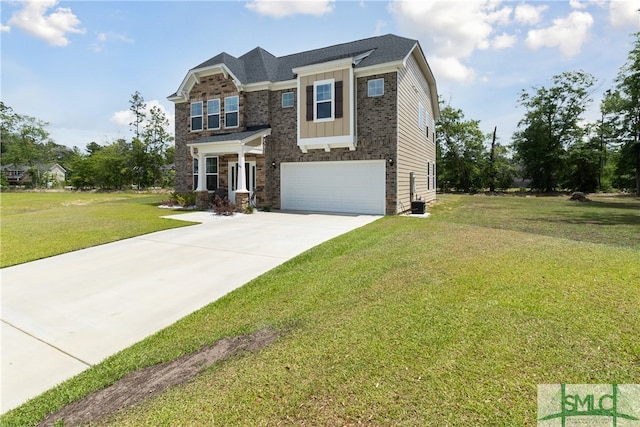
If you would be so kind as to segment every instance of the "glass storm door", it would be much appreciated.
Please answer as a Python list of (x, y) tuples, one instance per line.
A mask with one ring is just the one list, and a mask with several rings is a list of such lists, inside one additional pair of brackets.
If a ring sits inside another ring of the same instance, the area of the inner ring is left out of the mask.
[[(230, 185), (229, 192), (229, 200), (233, 203), (235, 203), (235, 193), (238, 186), (238, 162), (229, 162), (229, 181)], [(256, 164), (255, 160), (250, 162), (245, 162), (245, 177), (247, 190), (249, 191), (250, 199), (253, 194), (255, 190), (255, 185), (256, 181), (255, 177), (256, 169)]]

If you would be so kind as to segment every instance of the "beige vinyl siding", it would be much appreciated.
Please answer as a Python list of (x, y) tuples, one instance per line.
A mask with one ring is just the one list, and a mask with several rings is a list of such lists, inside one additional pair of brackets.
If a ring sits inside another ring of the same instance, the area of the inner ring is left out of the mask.
[[(314, 138), (350, 135), (350, 121), (351, 109), (349, 103), (349, 94), (351, 90), (350, 83), (350, 69), (345, 69), (332, 72), (321, 73), (308, 76), (300, 77), (300, 101), (299, 105), (300, 135), (301, 138)], [(314, 82), (333, 78), (336, 82), (343, 81), (343, 117), (330, 121), (316, 123), (306, 120), (306, 87), (314, 84)]]
[[(433, 113), (428, 84), (412, 53), (407, 62), (406, 67), (399, 70), (398, 75), (398, 146), (397, 165), (398, 177), (397, 181), (398, 189), (398, 211), (410, 209), (410, 173), (415, 172), (415, 189), (414, 200), (419, 198), (425, 201), (435, 200), (436, 195), (433, 185), (427, 186), (427, 162), (431, 163), (430, 169), (432, 170), (435, 163), (435, 147)], [(419, 128), (418, 118), (419, 102), (428, 114), (424, 129)], [(427, 137), (426, 127), (429, 128)]]

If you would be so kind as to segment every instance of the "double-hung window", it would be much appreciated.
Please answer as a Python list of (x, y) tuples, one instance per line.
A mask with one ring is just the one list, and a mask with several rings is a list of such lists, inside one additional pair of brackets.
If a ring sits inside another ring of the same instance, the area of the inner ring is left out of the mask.
[(418, 106), (418, 126), (420, 130), (424, 130), (425, 126), (425, 110), (423, 105), (419, 101)]
[(225, 97), (224, 101), (225, 117), (225, 128), (232, 128), (239, 127), (239, 96), (235, 96)]
[(203, 130), (203, 104), (201, 100), (197, 102), (191, 102), (191, 131), (199, 131)]
[(334, 79), (328, 80), (318, 81), (314, 83), (314, 120), (332, 120), (334, 117)]
[(377, 79), (369, 80), (368, 83), (368, 97), (372, 97), (381, 96), (384, 94), (384, 80), (383, 78), (379, 78)]
[(208, 191), (215, 191), (218, 187), (218, 157), (206, 157), (205, 160), (206, 187)]
[(207, 100), (207, 129), (220, 129), (220, 99)]

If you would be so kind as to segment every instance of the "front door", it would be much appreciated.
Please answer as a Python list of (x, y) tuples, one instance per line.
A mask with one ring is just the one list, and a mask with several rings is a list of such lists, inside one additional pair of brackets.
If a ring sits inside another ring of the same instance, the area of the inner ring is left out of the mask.
[[(249, 191), (249, 198), (250, 204), (252, 204), (253, 196), (255, 191), (256, 181), (256, 161), (251, 161), (249, 162), (245, 162), (245, 177), (247, 190)], [(238, 186), (238, 162), (229, 162), (229, 181), (230, 185), (229, 194), (229, 200), (233, 203), (235, 203), (235, 192)]]

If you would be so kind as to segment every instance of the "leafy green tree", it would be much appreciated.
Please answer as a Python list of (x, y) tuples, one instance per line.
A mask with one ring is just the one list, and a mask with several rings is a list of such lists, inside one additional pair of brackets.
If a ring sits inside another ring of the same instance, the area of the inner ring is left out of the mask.
[(149, 161), (151, 168), (152, 185), (156, 186), (158, 182), (162, 179), (161, 167), (165, 162), (165, 153), (167, 146), (173, 139), (166, 130), (169, 125), (169, 121), (160, 108), (155, 106), (150, 109), (149, 115), (149, 119), (144, 126), (143, 135), (143, 139), (147, 155), (150, 157)]
[(507, 190), (512, 187), (516, 175), (515, 168), (509, 155), (509, 151), (507, 147), (503, 146), (497, 142), (496, 134), (497, 128), (495, 128), (493, 135), (486, 136), (492, 141), (490, 150), (488, 154), (488, 159), (485, 163), (485, 170), (483, 174), (484, 181), (489, 188), (489, 191), (493, 192), (497, 189), (502, 190)]
[[(636, 194), (640, 196), (640, 32), (634, 34), (635, 40), (626, 62), (621, 68), (615, 81), (616, 83), (614, 90), (608, 91), (603, 101), (602, 108), (606, 121), (613, 136), (621, 145), (621, 154), (618, 158), (617, 170), (619, 185), (627, 183), (626, 187), (635, 187)], [(624, 179), (625, 175), (632, 179)]]
[(51, 160), (47, 158), (46, 149), (47, 145), (52, 142), (48, 133), (45, 128), (49, 123), (42, 121), (30, 116), (15, 113), (12, 108), (0, 102), (0, 128), (1, 130), (0, 141), (2, 157), (2, 164), (9, 164), (34, 166), (38, 163), (46, 163)]
[(141, 127), (146, 117), (146, 104), (141, 94), (137, 90), (131, 97), (129, 102), (130, 106), (129, 110), (134, 114), (134, 120), (129, 124), (132, 128), (134, 132), (135, 138), (140, 139)]
[(486, 169), (487, 151), (484, 145), (484, 136), (479, 127), (479, 121), (473, 120), (465, 120), (462, 110), (447, 105), (441, 108), (441, 118), (436, 124), (436, 137), (439, 169), (438, 180), (441, 188), (450, 188), (467, 192), (480, 190), (485, 186), (483, 173)]
[(552, 78), (552, 87), (534, 88), (533, 94), (522, 90), (519, 102), (526, 110), (524, 118), (518, 123), (518, 128), (513, 137), (513, 147), (526, 179), (531, 178), (533, 188), (546, 191), (554, 191), (563, 180), (569, 159), (567, 151), (568, 146), (581, 141), (586, 131), (581, 125), (582, 117), (591, 100), (591, 89), (595, 83), (595, 77), (582, 71), (560, 73)]

